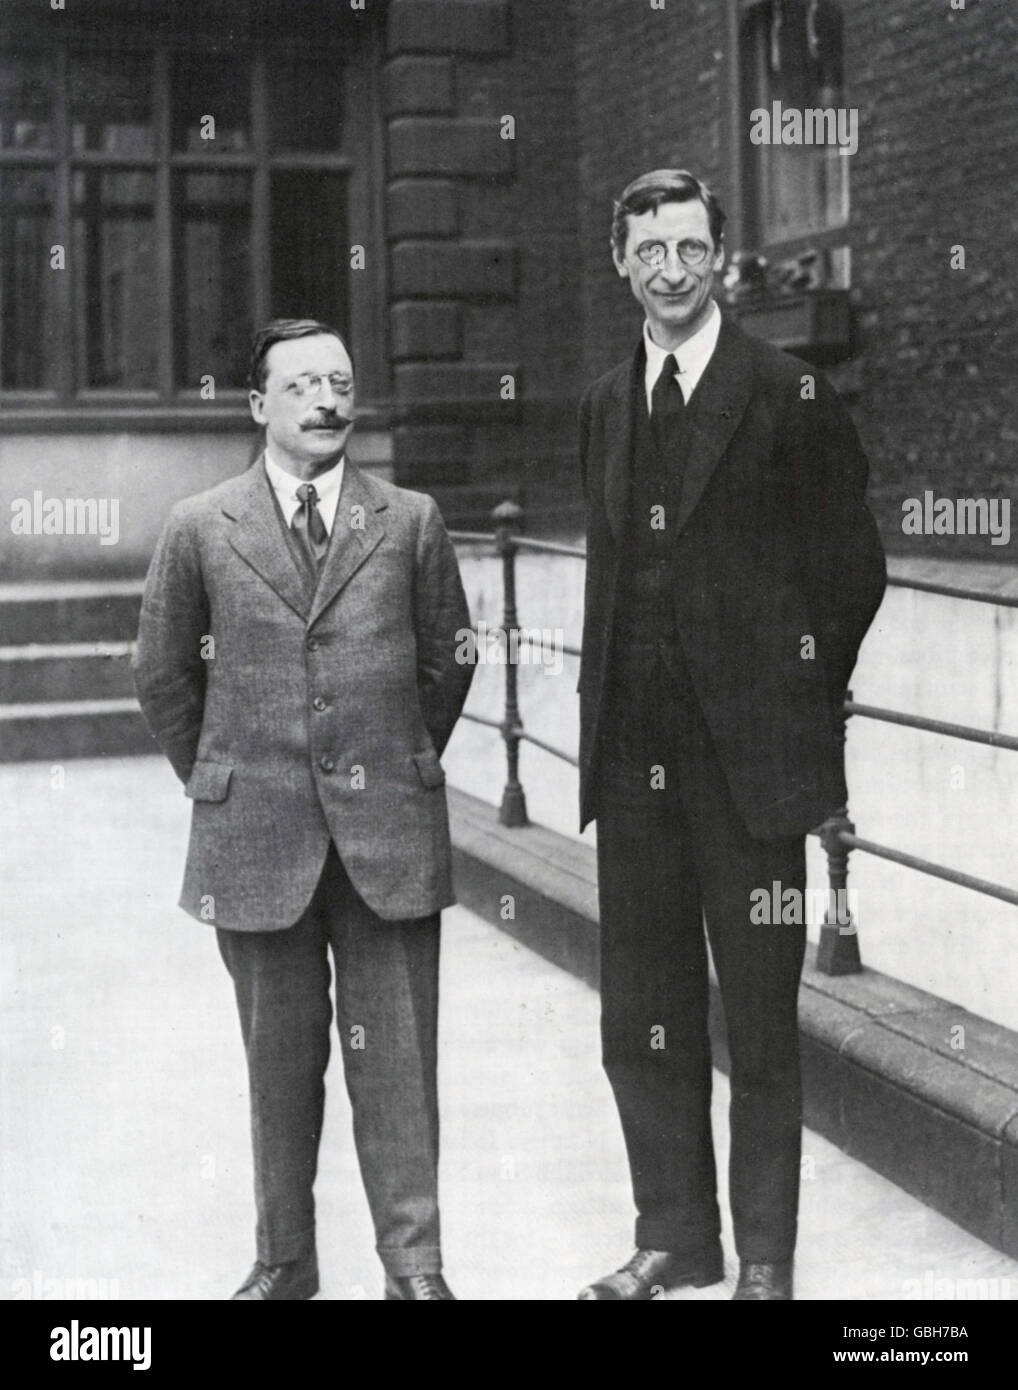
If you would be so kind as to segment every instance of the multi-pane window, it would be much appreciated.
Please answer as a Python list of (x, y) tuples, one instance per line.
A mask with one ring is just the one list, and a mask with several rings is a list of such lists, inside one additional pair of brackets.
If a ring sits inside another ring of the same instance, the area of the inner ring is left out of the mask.
[[(824, 256), (827, 284), (842, 283), (847, 275), (847, 255), (838, 232), (848, 223), (850, 156), (835, 143), (807, 143), (810, 134), (835, 130), (828, 117), (821, 126), (812, 122), (805, 112), (842, 112), (841, 133), (847, 132), (849, 117), (844, 101), (842, 61), (842, 18), (835, 0), (764, 0), (744, 6), (740, 34), (741, 116), (746, 244), (769, 253), (794, 253), (808, 247)], [(750, 139), (754, 111), (767, 112), (769, 140), (762, 143)], [(784, 124), (785, 139), (778, 138), (787, 112), (802, 113), (804, 141), (794, 144), (795, 125)]]
[[(65, 405), (122, 397), (127, 404), (170, 404), (207, 399), (210, 377), (217, 395), (243, 389), (250, 336), (256, 323), (277, 315), (315, 315), (357, 335), (358, 321), (377, 334), (377, 280), (350, 270), (350, 239), (369, 242), (373, 229), (371, 151), (373, 68), (361, 46), (354, 64), (343, 62), (334, 45), (326, 52), (269, 45), (210, 52), (173, 42), (146, 47), (136, 40), (117, 49), (66, 44), (0, 53), (0, 391), (8, 405), (49, 399)], [(382, 350), (359, 351), (376, 393)]]

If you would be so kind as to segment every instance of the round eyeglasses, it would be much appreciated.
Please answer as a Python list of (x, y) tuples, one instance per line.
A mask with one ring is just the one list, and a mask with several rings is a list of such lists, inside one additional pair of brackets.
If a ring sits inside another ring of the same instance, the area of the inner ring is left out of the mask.
[(687, 267), (695, 267), (701, 265), (707, 258), (710, 253), (710, 246), (698, 239), (689, 238), (668, 243), (662, 240), (645, 241), (638, 246), (635, 253), (642, 263), (653, 268), (659, 268), (666, 262), (668, 245), (675, 245), (680, 262)]
[(337, 396), (346, 396), (352, 391), (352, 381), (348, 376), (338, 373), (334, 373), (327, 376), (311, 373), (303, 373), (283, 388), (294, 397), (303, 400), (320, 394), (324, 383), (328, 382), (333, 393)]

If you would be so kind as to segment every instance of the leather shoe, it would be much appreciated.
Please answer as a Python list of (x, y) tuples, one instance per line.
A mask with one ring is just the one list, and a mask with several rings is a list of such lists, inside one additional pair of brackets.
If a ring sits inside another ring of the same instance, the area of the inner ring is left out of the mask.
[(384, 1301), (457, 1301), (440, 1273), (424, 1273), (405, 1276), (386, 1275)]
[(663, 1292), (682, 1286), (702, 1287), (721, 1281), (723, 1277), (723, 1259), (721, 1249), (718, 1245), (692, 1255), (678, 1255), (668, 1252), (639, 1249), (619, 1270), (583, 1288), (578, 1295), (578, 1300), (598, 1300), (651, 1301)]
[(256, 1262), (245, 1281), (232, 1297), (231, 1301), (297, 1301), (310, 1299), (318, 1292), (319, 1282), (316, 1254), (312, 1254), (299, 1260), (276, 1265), (268, 1265), (260, 1261)]
[(760, 1262), (742, 1261), (740, 1268), (740, 1275), (732, 1301), (791, 1301), (793, 1297), (793, 1267), (791, 1259), (778, 1262)]

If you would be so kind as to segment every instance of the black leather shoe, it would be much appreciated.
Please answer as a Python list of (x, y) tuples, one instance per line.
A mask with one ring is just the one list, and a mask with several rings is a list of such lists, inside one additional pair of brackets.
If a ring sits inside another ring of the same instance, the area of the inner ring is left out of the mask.
[(231, 1301), (297, 1301), (310, 1299), (318, 1292), (319, 1286), (317, 1260), (315, 1253), (300, 1260), (277, 1265), (267, 1265), (260, 1261), (256, 1262), (245, 1281), (232, 1297)]
[(617, 1271), (581, 1289), (578, 1300), (600, 1300), (651, 1301), (666, 1291), (682, 1286), (702, 1287), (721, 1281), (723, 1277), (723, 1258), (719, 1244), (690, 1256), (677, 1255), (673, 1253), (640, 1249)]
[(425, 1273), (406, 1276), (396, 1276), (386, 1275), (384, 1301), (457, 1301), (440, 1273)]
[(740, 1275), (732, 1301), (791, 1301), (793, 1297), (793, 1267), (791, 1259), (779, 1262), (758, 1262), (742, 1261), (740, 1268)]

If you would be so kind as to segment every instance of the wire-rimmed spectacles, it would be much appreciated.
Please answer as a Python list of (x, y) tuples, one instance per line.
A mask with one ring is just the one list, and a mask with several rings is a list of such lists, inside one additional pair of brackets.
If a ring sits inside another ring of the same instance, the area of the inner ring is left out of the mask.
[(645, 241), (638, 246), (635, 253), (642, 263), (653, 268), (658, 268), (664, 264), (667, 258), (668, 245), (675, 245), (681, 263), (689, 268), (701, 265), (707, 258), (710, 253), (710, 247), (700, 239), (687, 238), (671, 242), (660, 240)]
[(352, 379), (348, 376), (340, 373), (334, 373), (327, 376), (311, 373), (303, 373), (285, 386), (285, 390), (298, 399), (306, 399), (319, 395), (326, 380), (336, 396), (344, 396), (349, 394), (353, 387)]

